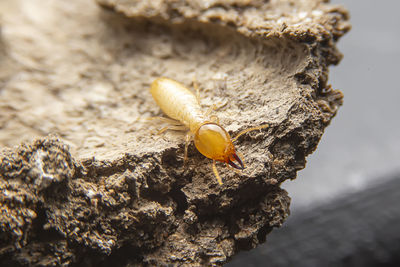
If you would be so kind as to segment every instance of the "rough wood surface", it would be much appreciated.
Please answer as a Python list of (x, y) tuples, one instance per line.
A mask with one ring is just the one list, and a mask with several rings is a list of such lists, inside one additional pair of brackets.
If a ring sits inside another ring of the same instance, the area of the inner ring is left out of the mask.
[[(336, 41), (349, 29), (346, 10), (317, 0), (301, 1), (135, 1), (94, 1), (7, 0), (0, 3), (2, 33), (0, 45), (0, 167), (0, 262), (5, 264), (52, 265), (94, 265), (163, 264), (221, 265), (241, 249), (249, 249), (264, 241), (267, 233), (282, 224), (289, 212), (289, 196), (279, 185), (287, 179), (295, 179), (297, 171), (305, 167), (305, 157), (315, 149), (326, 127), (342, 102), (342, 94), (327, 84), (329, 65), (338, 63), (341, 57), (335, 46)], [(249, 127), (269, 123), (269, 128), (242, 136), (235, 144), (244, 157), (248, 169), (239, 174), (219, 165), (224, 184), (218, 186), (210, 167), (210, 162), (190, 146), (188, 163), (183, 167), (184, 132), (169, 132), (161, 136), (150, 134), (161, 127), (145, 118), (162, 114), (148, 91), (149, 84), (159, 76), (171, 77), (191, 88), (194, 77), (200, 85), (201, 100), (205, 110), (214, 103), (222, 106), (215, 112), (224, 127), (232, 134)]]

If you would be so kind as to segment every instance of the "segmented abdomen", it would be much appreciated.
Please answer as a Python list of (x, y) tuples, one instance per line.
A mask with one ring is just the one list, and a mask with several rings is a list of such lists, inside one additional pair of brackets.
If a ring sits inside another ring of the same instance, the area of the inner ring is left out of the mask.
[(199, 126), (204, 122), (204, 117), (201, 111), (201, 108), (194, 94), (181, 84), (173, 80), (162, 77), (163, 78), (158, 78), (151, 83), (150, 91), (154, 99), (165, 114), (174, 119), (179, 121), (188, 127), (189, 127), (192, 132), (196, 131)]

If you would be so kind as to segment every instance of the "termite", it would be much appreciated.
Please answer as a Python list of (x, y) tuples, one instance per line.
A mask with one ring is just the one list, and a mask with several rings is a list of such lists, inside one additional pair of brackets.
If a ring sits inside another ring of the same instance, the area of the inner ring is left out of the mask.
[(171, 124), (158, 132), (160, 133), (169, 130), (184, 130), (188, 129), (185, 140), (184, 161), (187, 160), (188, 145), (193, 138), (195, 146), (200, 153), (206, 157), (212, 159), (212, 168), (217, 180), (220, 185), (222, 185), (222, 180), (216, 167), (216, 161), (222, 162), (228, 164), (234, 168), (242, 171), (245, 167), (241, 157), (239, 157), (233, 144), (240, 136), (248, 132), (268, 127), (268, 125), (263, 125), (243, 130), (232, 139), (227, 131), (219, 124), (219, 119), (215, 116), (209, 116), (214, 107), (212, 107), (204, 113), (201, 109), (199, 97), (199, 92), (196, 82), (194, 86), (198, 95), (194, 94), (182, 84), (169, 78), (162, 77), (154, 80), (150, 87), (150, 91), (157, 104), (165, 114), (171, 118), (159, 118)]

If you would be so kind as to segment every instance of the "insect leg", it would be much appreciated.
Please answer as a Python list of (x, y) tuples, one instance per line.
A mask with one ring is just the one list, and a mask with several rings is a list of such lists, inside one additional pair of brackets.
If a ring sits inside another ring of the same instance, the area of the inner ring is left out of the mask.
[(157, 120), (168, 123), (172, 125), (181, 125), (183, 124), (178, 121), (170, 118), (169, 118), (157, 116), (153, 117), (145, 118), (148, 120)]
[(217, 170), (216, 166), (216, 162), (217, 161), (213, 160), (212, 165), (212, 167), (214, 174), (215, 175), (217, 180), (220, 185), (222, 185), (222, 183), (223, 185), (222, 180)]
[(157, 134), (161, 134), (168, 130), (172, 130), (181, 131), (188, 129), (187, 128), (186, 126), (178, 125), (169, 125), (171, 126), (166, 126), (159, 130)]
[(232, 139), (232, 142), (236, 141), (240, 136), (249, 132), (253, 131), (258, 130), (269, 127), (269, 124), (265, 124), (263, 125), (258, 126), (254, 127), (253, 127), (243, 130)]
[(214, 103), (213, 105), (209, 107), (207, 111), (205, 112), (204, 116), (207, 117), (211, 114), (211, 112), (215, 110), (216, 109), (216, 105)]
[(188, 147), (192, 138), (192, 135), (190, 131), (188, 131), (185, 137), (185, 143), (184, 158), (184, 164), (186, 163), (188, 156), (187, 157), (188, 151)]
[(217, 103), (215, 109), (213, 110), (218, 110), (222, 108), (228, 104), (228, 100), (225, 100), (227, 101)]
[(158, 120), (162, 122), (170, 124), (169, 126), (166, 126), (160, 129), (157, 133), (157, 134), (161, 134), (168, 130), (178, 130), (176, 131), (186, 130), (187, 128), (186, 126), (182, 125), (182, 123), (176, 120), (169, 118), (157, 116), (155, 117), (145, 118), (148, 120)]
[(214, 111), (219, 109), (225, 106), (228, 102), (227, 101), (223, 103), (214, 104), (209, 107), (205, 114), (206, 117), (210, 115), (212, 111)]

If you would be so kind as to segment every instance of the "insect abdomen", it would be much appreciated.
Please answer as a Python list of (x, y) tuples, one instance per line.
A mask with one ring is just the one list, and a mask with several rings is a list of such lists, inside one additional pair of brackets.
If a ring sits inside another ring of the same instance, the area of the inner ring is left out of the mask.
[(188, 127), (193, 131), (204, 121), (203, 115), (201, 112), (200, 107), (194, 94), (186, 88), (181, 84), (173, 80), (166, 78), (158, 78), (151, 83), (150, 91), (153, 97), (159, 106), (165, 114), (172, 118), (181, 122)]

